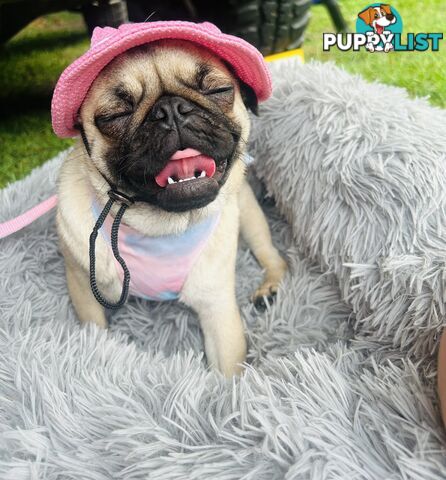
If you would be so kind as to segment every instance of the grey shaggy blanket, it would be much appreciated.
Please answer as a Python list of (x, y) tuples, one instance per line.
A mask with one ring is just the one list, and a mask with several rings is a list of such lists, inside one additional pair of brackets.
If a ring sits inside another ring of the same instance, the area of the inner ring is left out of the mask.
[[(202, 340), (196, 318), (177, 303), (157, 304), (134, 299), (112, 317), (109, 331), (79, 327), (67, 295), (63, 263), (57, 247), (53, 212), (23, 231), (0, 242), (0, 479), (7, 480), (214, 479), (218, 480), (331, 479), (446, 479), (446, 438), (441, 427), (434, 389), (436, 343), (444, 321), (446, 237), (446, 114), (422, 100), (411, 100), (403, 90), (366, 82), (329, 65), (273, 64), (275, 92), (253, 124), (251, 151), (258, 161), (254, 169), (277, 204), (264, 200), (276, 244), (286, 254), (291, 268), (274, 304), (263, 313), (257, 312), (248, 300), (262, 274), (249, 251), (241, 244), (238, 259), (238, 295), (249, 341), (249, 365), (242, 377), (228, 381), (205, 367)], [(63, 153), (30, 176), (0, 192), (0, 221), (13, 217), (50, 195)]]

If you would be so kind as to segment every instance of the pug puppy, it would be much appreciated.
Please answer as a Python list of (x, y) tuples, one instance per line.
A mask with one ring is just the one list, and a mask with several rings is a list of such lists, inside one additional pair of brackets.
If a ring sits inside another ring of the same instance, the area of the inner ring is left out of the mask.
[[(274, 294), (287, 268), (285, 262), (273, 245), (267, 221), (246, 179), (243, 159), (250, 128), (247, 106), (255, 111), (257, 104), (254, 92), (235, 77), (230, 68), (210, 52), (187, 41), (163, 40), (130, 49), (118, 56), (103, 69), (92, 85), (80, 109), (77, 126), (82, 137), (61, 168), (58, 185), (59, 198), (57, 220), (61, 249), (65, 259), (69, 294), (81, 323), (92, 322), (103, 328), (108, 327), (105, 311), (92, 294), (89, 281), (89, 237), (96, 220), (92, 210), (92, 198), (102, 210), (108, 199), (109, 185), (116, 185), (122, 193), (139, 198), (124, 214), (123, 223), (144, 236), (171, 238), (210, 218), (217, 218), (216, 226), (189, 272), (179, 295), (179, 300), (197, 312), (203, 333), (208, 363), (229, 377), (240, 372), (246, 356), (247, 347), (235, 293), (235, 267), (239, 229), (265, 272), (263, 282), (253, 295), (254, 300)], [(115, 301), (119, 298), (122, 286), (109, 244), (100, 234), (96, 244), (96, 273), (98, 286), (107, 299)], [(188, 178), (179, 178), (169, 173), (173, 159), (187, 150), (214, 159)], [(115, 204), (110, 215), (115, 216), (119, 206)]]

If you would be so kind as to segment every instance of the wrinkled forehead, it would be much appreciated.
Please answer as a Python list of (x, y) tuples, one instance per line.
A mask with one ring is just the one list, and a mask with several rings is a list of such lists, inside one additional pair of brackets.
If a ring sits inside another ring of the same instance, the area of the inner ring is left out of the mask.
[(225, 64), (210, 51), (191, 42), (179, 40), (163, 40), (133, 48), (121, 54), (108, 64), (93, 83), (91, 90), (96, 90), (117, 88), (130, 90), (133, 94), (153, 94), (161, 92), (177, 91), (181, 86), (200, 88), (200, 84), (205, 78), (216, 81), (230, 78), (231, 74)]

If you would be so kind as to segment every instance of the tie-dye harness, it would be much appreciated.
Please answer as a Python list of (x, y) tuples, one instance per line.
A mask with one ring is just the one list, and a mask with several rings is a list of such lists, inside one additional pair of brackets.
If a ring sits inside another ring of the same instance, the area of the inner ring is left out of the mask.
[[(219, 222), (220, 214), (207, 217), (202, 221), (189, 227), (184, 233), (178, 235), (146, 236), (122, 223), (119, 229), (119, 251), (131, 274), (129, 294), (147, 299), (161, 301), (178, 299), (179, 295), (189, 273)], [(100, 230), (103, 237), (110, 246), (111, 244), (111, 228), (113, 220), (108, 216)], [(99, 217), (101, 209), (94, 201), (92, 209), (95, 220)], [(122, 268), (115, 259), (116, 267), (121, 280), (123, 280)]]

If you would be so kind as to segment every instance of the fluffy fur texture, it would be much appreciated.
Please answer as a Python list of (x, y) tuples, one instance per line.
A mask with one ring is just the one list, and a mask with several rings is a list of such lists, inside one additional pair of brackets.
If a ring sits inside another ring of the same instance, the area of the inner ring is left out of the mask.
[[(360, 77), (353, 77), (332, 66), (307, 66), (295, 74), (277, 64), (274, 97), (264, 108), (263, 116), (254, 129), (254, 155), (259, 159), (257, 173), (262, 178), (292, 227), (296, 245), (305, 256), (319, 264), (323, 270), (334, 274), (341, 290), (342, 299), (352, 307), (355, 317), (356, 338), (371, 342), (378, 342), (384, 351), (392, 347), (404, 350), (415, 359), (428, 360), (437, 349), (437, 336), (445, 325), (446, 220), (446, 112), (432, 107), (423, 99), (410, 100), (404, 90), (364, 82)], [(380, 102), (368, 101), (379, 96)]]
[[(446, 444), (435, 401), (432, 356), (436, 348), (435, 337), (442, 327), (446, 184), (446, 115), (421, 100), (409, 100), (403, 91), (381, 85), (370, 85), (329, 65), (286, 66), (274, 65), (275, 93), (254, 125), (252, 149), (257, 158), (256, 171), (277, 200), (278, 210), (265, 203), (276, 244), (287, 254), (291, 269), (274, 305), (262, 314), (255, 312), (248, 299), (262, 275), (250, 253), (241, 244), (238, 261), (238, 296), (248, 333), (250, 365), (241, 378), (230, 381), (206, 369), (201, 353), (203, 346), (195, 317), (177, 304), (156, 304), (134, 299), (113, 316), (109, 331), (79, 327), (67, 295), (62, 259), (57, 250), (54, 217), (51, 213), (22, 232), (0, 242), (0, 478), (7, 480), (48, 479), (238, 479), (442, 479), (446, 470)], [(0, 222), (23, 211), (54, 192), (54, 178), (62, 155), (0, 193)], [(378, 97), (390, 107), (384, 112), (363, 99)]]

